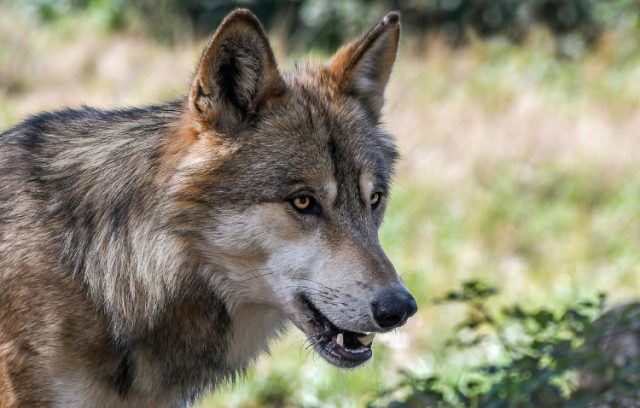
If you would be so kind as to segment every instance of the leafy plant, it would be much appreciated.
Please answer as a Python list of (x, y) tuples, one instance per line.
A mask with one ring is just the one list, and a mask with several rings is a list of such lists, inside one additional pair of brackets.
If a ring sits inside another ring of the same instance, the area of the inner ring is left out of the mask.
[(289, 39), (289, 45), (332, 49), (359, 33), (388, 10), (402, 11), (404, 26), (409, 32), (420, 37), (436, 32), (455, 47), (465, 45), (471, 34), (482, 39), (499, 36), (517, 42), (523, 41), (533, 26), (542, 26), (555, 37), (560, 55), (577, 57), (584, 49), (593, 48), (597, 43), (603, 29), (622, 24), (637, 30), (640, 12), (640, 3), (636, 0), (612, 0), (608, 1), (586, 0), (427, 0), (420, 1), (380, 0), (373, 1), (351, 0), (336, 2), (325, 0), (66, 0), (27, 0), (20, 3), (31, 8), (42, 21), (51, 22), (71, 11), (87, 11), (97, 16), (111, 28), (123, 27), (130, 10), (160, 39), (170, 40), (183, 34), (189, 26), (198, 34), (209, 34), (213, 28), (228, 12), (237, 7), (250, 7), (269, 29), (274, 27)]
[(470, 281), (463, 284), (461, 289), (447, 293), (438, 303), (462, 302), (467, 308), (466, 315), (457, 326), (457, 334), (449, 342), (449, 347), (457, 353), (491, 346), (500, 348), (501, 361), (479, 364), (456, 383), (452, 384), (436, 374), (423, 378), (407, 372), (403, 373), (404, 380), (394, 388), (384, 391), (369, 407), (481, 407), (485, 408), (530, 407), (551, 407), (618, 406), (638, 406), (640, 402), (640, 303), (628, 304), (603, 314), (606, 296), (600, 295), (596, 300), (586, 300), (557, 311), (549, 308), (525, 309), (516, 304), (494, 309), (489, 303), (498, 290), (478, 281)]

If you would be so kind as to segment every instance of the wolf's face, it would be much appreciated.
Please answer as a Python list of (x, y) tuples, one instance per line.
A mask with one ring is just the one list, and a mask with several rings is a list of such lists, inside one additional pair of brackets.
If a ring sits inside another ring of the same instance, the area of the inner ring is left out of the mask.
[[(392, 13), (359, 40), (341, 49), (327, 66), (301, 66), (282, 76), (278, 71), (273, 55), (258, 21), (246, 11), (235, 12), (222, 23), (203, 55), (190, 96), (191, 113), (198, 141), (180, 168), (188, 180), (199, 180), (181, 189), (201, 214), (197, 233), (202, 236), (201, 250), (211, 265), (211, 279), (213, 286), (224, 286), (228, 307), (251, 302), (277, 308), (305, 333), (318, 352), (332, 364), (352, 368), (370, 359), (373, 334), (401, 326), (416, 310), (417, 306), (379, 244), (378, 229), (383, 219), (396, 152), (390, 137), (378, 126), (383, 93), (396, 53), (399, 31), (398, 15)], [(206, 153), (207, 146), (214, 145), (216, 153)]]

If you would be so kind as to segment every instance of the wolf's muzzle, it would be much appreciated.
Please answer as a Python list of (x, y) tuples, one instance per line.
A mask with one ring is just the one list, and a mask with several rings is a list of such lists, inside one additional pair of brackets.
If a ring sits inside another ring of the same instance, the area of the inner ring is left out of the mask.
[(372, 307), (373, 315), (376, 322), (381, 328), (386, 330), (395, 328), (401, 326), (413, 315), (417, 312), (417, 304), (414, 298), (405, 288), (399, 287), (393, 287), (382, 290), (373, 302)]

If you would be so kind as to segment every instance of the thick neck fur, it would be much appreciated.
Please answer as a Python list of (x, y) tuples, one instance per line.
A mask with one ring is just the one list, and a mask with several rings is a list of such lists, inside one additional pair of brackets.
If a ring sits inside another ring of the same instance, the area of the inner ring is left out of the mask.
[[(125, 111), (105, 112), (94, 110), (70, 111), (63, 112), (59, 122), (48, 120), (38, 147), (48, 155), (38, 155), (39, 167), (33, 166), (37, 177), (40, 168), (43, 175), (55, 175), (40, 178), (39, 182), (49, 184), (43, 191), (56, 192), (44, 197), (48, 215), (61, 224), (59, 242), (62, 263), (83, 279), (98, 307), (104, 310), (112, 324), (114, 334), (117, 338), (135, 336), (153, 328), (166, 305), (176, 300), (179, 294), (174, 292), (178, 280), (193, 276), (199, 265), (164, 224), (163, 211), (167, 204), (167, 181), (157, 176), (162, 166), (159, 161), (165, 141), (182, 111), (180, 102), (163, 106)], [(56, 130), (58, 123), (62, 126), (78, 127), (74, 133)], [(82, 129), (100, 129), (91, 132)]]
[[(62, 264), (77, 276), (81, 276), (94, 301), (110, 320), (114, 337), (126, 342), (151, 332), (171, 307), (183, 302), (195, 293), (205, 291), (207, 296), (215, 298), (216, 293), (206, 291), (203, 279), (204, 267), (187, 228), (189, 211), (181, 213), (176, 192), (180, 190), (180, 156), (188, 149), (191, 135), (184, 134), (185, 106), (183, 101), (140, 109), (107, 112), (89, 109), (35, 117), (23, 127), (37, 134), (29, 152), (36, 163), (30, 171), (37, 182), (48, 184), (41, 191), (51, 192), (40, 197), (48, 215), (59, 224), (60, 236), (56, 237)], [(75, 128), (72, 133), (62, 126)]]
[[(81, 280), (97, 310), (105, 314), (111, 337), (138, 372), (161, 373), (157, 378), (149, 374), (135, 376), (130, 386), (137, 389), (151, 389), (160, 385), (182, 384), (177, 394), (190, 398), (201, 390), (239, 372), (265, 348), (267, 341), (282, 327), (282, 315), (273, 309), (226, 299), (212, 284), (225, 285), (224, 268), (204, 262), (194, 232), (198, 228), (189, 228), (203, 213), (193, 209), (194, 201), (184, 200), (184, 179), (189, 179), (198, 163), (183, 157), (190, 149), (195, 137), (184, 123), (187, 113), (184, 100), (164, 105), (120, 111), (101, 111), (88, 108), (40, 115), (25, 122), (14, 130), (22, 138), (17, 143), (25, 157), (25, 171), (31, 174), (32, 198), (41, 219), (51, 219), (54, 227), (47, 241), (53, 244), (63, 272)], [(135, 383), (151, 378), (153, 384)], [(215, 154), (217, 146), (207, 146)]]

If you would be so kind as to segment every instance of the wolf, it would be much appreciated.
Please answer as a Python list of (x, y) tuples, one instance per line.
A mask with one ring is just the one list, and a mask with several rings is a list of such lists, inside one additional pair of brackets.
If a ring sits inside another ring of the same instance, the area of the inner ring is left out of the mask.
[(317, 353), (334, 366), (356, 368), (371, 358), (374, 335), (402, 326), (417, 310), (417, 304), (381, 247), (377, 236), (387, 203), (397, 149), (381, 123), (384, 92), (397, 52), (400, 29), (399, 15), (393, 11), (360, 38), (342, 48), (326, 63), (307, 62), (282, 73), (260, 22), (249, 10), (236, 9), (223, 20), (202, 53), (186, 98), (150, 107), (106, 111), (86, 107), (36, 115), (0, 135), (0, 407), (187, 407), (204, 392), (239, 375), (291, 321), (305, 334)]

